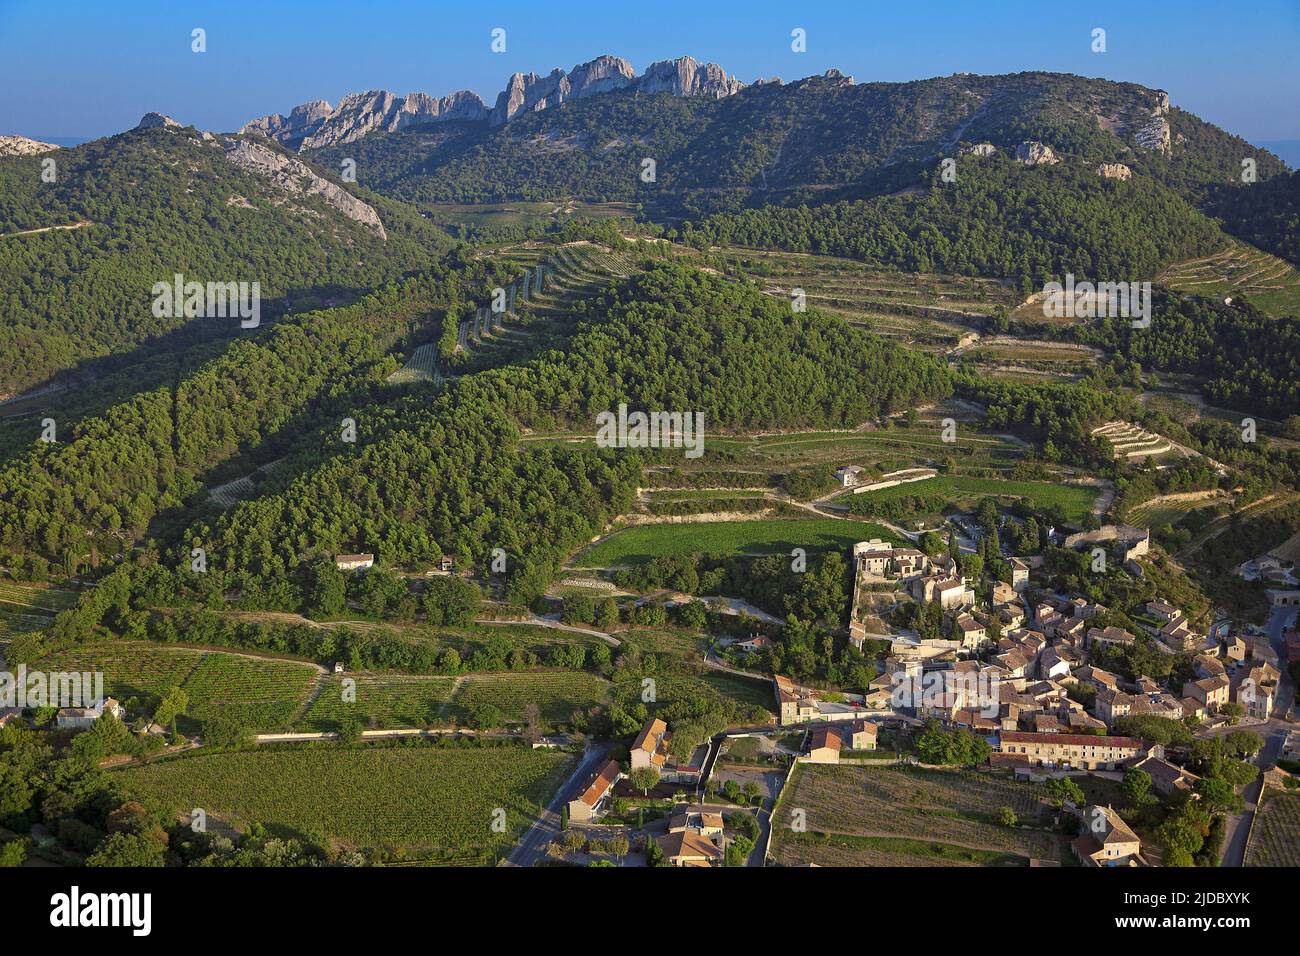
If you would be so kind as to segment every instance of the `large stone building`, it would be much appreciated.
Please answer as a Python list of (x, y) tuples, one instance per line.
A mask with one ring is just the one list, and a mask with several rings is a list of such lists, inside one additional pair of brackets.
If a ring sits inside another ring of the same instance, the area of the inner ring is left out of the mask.
[(1125, 761), (1150, 752), (1150, 748), (1142, 741), (1134, 738), (1085, 734), (1003, 732), (989, 761), (995, 765), (1094, 770), (1114, 770)]

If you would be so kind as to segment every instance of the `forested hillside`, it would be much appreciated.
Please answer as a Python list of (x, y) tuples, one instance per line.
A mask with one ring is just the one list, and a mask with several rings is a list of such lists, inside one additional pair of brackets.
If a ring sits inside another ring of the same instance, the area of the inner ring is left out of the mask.
[(445, 269), (386, 287), (352, 306), (288, 317), (187, 372), (174, 383), (144, 391), (98, 415), (67, 427), (54, 443), (32, 442), (31, 451), (0, 469), (0, 547), (35, 552), (71, 567), (92, 551), (115, 553), (119, 546), (140, 539), (159, 512), (179, 506), (200, 487), (198, 477), (245, 447), (299, 439), (317, 424), (318, 409), (341, 390), (379, 381), (395, 366), (387, 354), (412, 328), (423, 327), (425, 336), (436, 336), (441, 309), (463, 277), (487, 275), (481, 263), (453, 278)]
[(694, 270), (660, 265), (615, 287), (588, 311), (599, 317), (584, 324), (564, 353), (552, 352), (523, 366), (496, 369), (464, 377), (425, 410), (412, 411), (376, 441), (330, 458), (279, 494), (243, 504), (210, 525), (201, 524), (186, 534), (187, 545), (206, 546), (216, 567), (244, 590), (266, 594), (268, 602), (297, 603), (283, 591), (312, 554), (354, 549), (376, 552), (389, 565), (425, 566), (446, 552), (486, 565), (494, 547), (508, 553), (511, 594), (527, 599), (549, 582), (562, 558), (630, 504), (641, 470), (636, 452), (537, 450), (517, 447), (518, 426), (594, 429), (595, 413), (625, 401), (633, 409), (703, 412), (706, 434), (737, 427), (815, 425), (840, 427), (949, 393), (952, 379), (942, 363), (885, 344), (883, 340), (816, 312), (793, 314), (786, 303)]
[(1128, 320), (1110, 318), (1071, 327), (1070, 335), (1077, 340), (1111, 349), (1146, 368), (1191, 373), (1203, 378), (1205, 397), (1215, 404), (1268, 417), (1285, 418), (1300, 407), (1300, 317), (1273, 319), (1242, 301), (1229, 306), (1206, 299), (1162, 294), (1157, 298), (1150, 328), (1134, 329)]
[(1142, 176), (1126, 182), (1102, 179), (1092, 168), (1069, 164), (1028, 168), (1008, 159), (964, 157), (957, 167), (957, 182), (946, 184), (935, 170), (924, 194), (790, 208), (772, 206), (712, 218), (677, 231), (683, 241), (696, 245), (727, 244), (829, 254), (912, 272), (944, 272), (1015, 279), (1024, 294), (1067, 273), (1092, 280), (1131, 281), (1152, 277), (1165, 263), (1211, 252), (1225, 242), (1217, 226), (1170, 190)]
[[(428, 265), (451, 245), (445, 235), (399, 204), (377, 199), (387, 232), (387, 241), (314, 197), (288, 197), (269, 180), (231, 165), (218, 142), (203, 139), (192, 131), (156, 129), (133, 131), (54, 154), (56, 181), (43, 183), (40, 155), (0, 158), (0, 316), (0, 397), (25, 389), (88, 358), (123, 352), (185, 324), (186, 318), (156, 318), (152, 310), (154, 284), (178, 273), (199, 281), (260, 282), (264, 323), (288, 308), (309, 308), (329, 298), (350, 298), (414, 268)], [(14, 233), (67, 225), (79, 226), (21, 235)]]

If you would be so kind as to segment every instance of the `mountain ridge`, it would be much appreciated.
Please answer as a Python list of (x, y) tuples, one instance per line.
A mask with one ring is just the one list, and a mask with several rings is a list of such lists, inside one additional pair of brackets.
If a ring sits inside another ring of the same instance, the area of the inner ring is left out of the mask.
[(558, 68), (545, 75), (514, 72), (490, 108), (477, 93), (462, 89), (440, 97), (418, 91), (399, 96), (383, 89), (347, 94), (335, 109), (326, 100), (314, 100), (294, 107), (287, 116), (275, 112), (245, 123), (240, 132), (259, 133), (297, 151), (351, 143), (374, 132), (395, 132), (408, 126), (459, 119), (488, 122), (493, 127), (501, 126), (524, 113), (544, 110), (568, 101), (628, 87), (646, 93), (666, 92), (680, 96), (703, 95), (717, 99), (736, 93), (745, 86), (714, 63), (700, 63), (689, 55), (651, 63), (639, 77), (627, 59), (606, 54), (574, 66), (568, 73)]

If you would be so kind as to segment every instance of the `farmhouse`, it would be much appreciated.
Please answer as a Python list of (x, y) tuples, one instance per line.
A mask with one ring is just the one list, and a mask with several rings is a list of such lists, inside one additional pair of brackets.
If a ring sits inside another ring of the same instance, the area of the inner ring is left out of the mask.
[(745, 640), (736, 642), (732, 646), (745, 653), (749, 653), (765, 649), (775, 644), (772, 639), (764, 635), (755, 635)]
[(839, 731), (828, 727), (818, 727), (811, 735), (806, 761), (810, 763), (838, 763), (842, 744), (842, 739)]
[(723, 858), (723, 852), (703, 835), (691, 829), (683, 829), (655, 838), (667, 861), (672, 865), (682, 867), (708, 867), (720, 865)]
[(61, 708), (56, 715), (56, 726), (60, 729), (85, 729), (90, 727), (105, 713), (109, 713), (119, 720), (123, 719), (125, 711), (115, 699), (110, 697), (105, 699), (95, 706), (79, 708)]
[(663, 767), (666, 761), (669, 741), (671, 736), (668, 732), (666, 722), (657, 718), (652, 718), (645, 723), (630, 748), (630, 765), (633, 770), (650, 767), (659, 769)]
[(1070, 844), (1074, 853), (1085, 866), (1105, 867), (1145, 865), (1141, 855), (1141, 843), (1138, 837), (1113, 809), (1096, 805), (1090, 805), (1082, 809), (1081, 816), (1081, 835)]
[(674, 807), (668, 823), (668, 832), (673, 833), (685, 831), (692, 831), (712, 840), (723, 836), (724, 822), (721, 812), (708, 811), (700, 807), (693, 807), (683, 803)]
[(1112, 770), (1125, 761), (1149, 751), (1146, 745), (1136, 738), (1076, 734), (1003, 732), (989, 762), (995, 765), (1058, 767), (1065, 769)]
[(876, 724), (865, 720), (855, 720), (850, 726), (849, 730), (850, 748), (854, 750), (876, 750), (878, 731)]
[(336, 569), (349, 571), (369, 568), (373, 566), (375, 558), (373, 554), (367, 553), (360, 553), (356, 554), (340, 554), (335, 557)]
[(574, 822), (587, 822), (593, 820), (604, 810), (613, 786), (622, 776), (618, 761), (608, 760), (593, 776), (587, 786), (579, 796), (568, 803), (568, 819)]

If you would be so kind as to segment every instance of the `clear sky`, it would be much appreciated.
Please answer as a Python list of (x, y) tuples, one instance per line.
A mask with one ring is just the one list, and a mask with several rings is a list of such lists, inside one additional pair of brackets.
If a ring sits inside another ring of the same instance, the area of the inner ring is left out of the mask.
[[(249, 119), (321, 97), (335, 104), (344, 93), (382, 87), (397, 93), (476, 90), (490, 105), (511, 72), (565, 69), (606, 52), (628, 58), (639, 73), (651, 61), (687, 54), (717, 63), (746, 82), (777, 74), (787, 81), (835, 67), (861, 81), (898, 81), (959, 72), (1000, 73), (1040, 69), (1137, 82), (1170, 91), (1172, 102), (1253, 141), (1300, 138), (1300, 0), (1091, 0), (843, 0), (839, 2), (638, 0), (491, 2), (461, 0), (0, 0), (0, 134), (65, 137), (104, 135), (132, 127), (146, 111), (156, 110), (205, 129), (233, 131)], [(797, 26), (807, 31), (807, 53), (792, 53), (790, 34)], [(207, 53), (191, 52), (191, 30), (206, 29)], [(492, 28), (506, 29), (506, 53), (490, 51)], [(1106, 29), (1107, 52), (1093, 54), (1091, 31)]]

